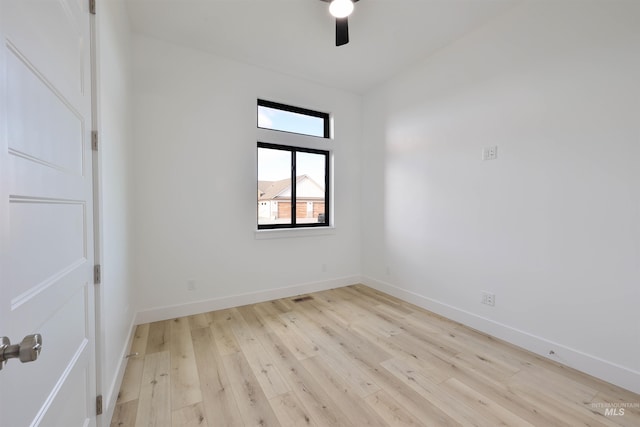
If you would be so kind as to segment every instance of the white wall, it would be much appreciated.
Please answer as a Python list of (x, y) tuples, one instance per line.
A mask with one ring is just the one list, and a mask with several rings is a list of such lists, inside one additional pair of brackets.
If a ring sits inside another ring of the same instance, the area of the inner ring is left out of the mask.
[(99, 2), (99, 12), (96, 16), (98, 76), (98, 126), (100, 137), (99, 166), (99, 199), (98, 210), (102, 222), (98, 240), (98, 252), (102, 269), (102, 283), (98, 288), (99, 296), (98, 301), (100, 337), (98, 344), (98, 356), (100, 360), (99, 384), (104, 397), (105, 412), (107, 421), (115, 404), (123, 371), (135, 314), (132, 269), (133, 262), (132, 241), (133, 194), (132, 189), (132, 131), (130, 95), (132, 78), (130, 45), (131, 39), (127, 14), (122, 1), (110, 0), (106, 2)]
[[(133, 47), (134, 64), (135, 176), (135, 201), (136, 281), (140, 322), (172, 317), (317, 289), (348, 284), (358, 280), (360, 271), (360, 171), (361, 97), (277, 73), (141, 36), (135, 36)], [(334, 153), (335, 230), (333, 234), (267, 239), (256, 239), (256, 158), (257, 152), (256, 105), (257, 97), (332, 113), (335, 118), (335, 141), (325, 143)], [(189, 280), (195, 281), (195, 290), (188, 291)]]
[[(364, 99), (363, 170), (363, 268), (367, 283), (542, 354), (554, 349), (555, 359), (640, 393), (640, 91), (640, 5), (636, 2), (581, 2), (530, 2), (520, 6), (393, 79)], [(498, 160), (481, 161), (483, 146), (498, 145)], [(496, 307), (480, 305), (481, 291), (496, 293)]]

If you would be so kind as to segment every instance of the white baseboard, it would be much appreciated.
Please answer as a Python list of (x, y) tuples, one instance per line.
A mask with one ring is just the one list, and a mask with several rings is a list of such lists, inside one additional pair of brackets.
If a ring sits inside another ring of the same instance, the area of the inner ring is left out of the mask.
[(149, 309), (138, 312), (136, 319), (136, 324), (140, 324), (176, 318), (201, 313), (256, 303), (308, 293), (320, 291), (360, 283), (362, 277), (358, 276), (347, 276), (345, 277), (328, 280), (272, 289), (217, 298)]
[(122, 349), (115, 376), (112, 381), (107, 392), (103, 395), (103, 421), (102, 426), (110, 426), (115, 409), (119, 392), (121, 387), (128, 360), (126, 356), (131, 349), (136, 327), (135, 316), (132, 319), (125, 347)]
[[(630, 369), (585, 353), (545, 339), (478, 315), (409, 291), (400, 288), (388, 283), (365, 276), (361, 278), (363, 284), (391, 295), (452, 320), (463, 324), (547, 358), (621, 387), (636, 393), (640, 393), (640, 373)], [(554, 349), (554, 354), (551, 358), (548, 353), (550, 349)]]

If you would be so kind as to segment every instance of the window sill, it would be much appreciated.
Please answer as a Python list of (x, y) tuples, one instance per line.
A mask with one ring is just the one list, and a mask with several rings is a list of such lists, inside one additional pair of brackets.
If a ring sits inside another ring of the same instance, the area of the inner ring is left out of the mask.
[(304, 237), (309, 237), (333, 235), (335, 234), (335, 227), (328, 227), (296, 228), (286, 229), (272, 229), (258, 230), (254, 231), (256, 240), (285, 238)]

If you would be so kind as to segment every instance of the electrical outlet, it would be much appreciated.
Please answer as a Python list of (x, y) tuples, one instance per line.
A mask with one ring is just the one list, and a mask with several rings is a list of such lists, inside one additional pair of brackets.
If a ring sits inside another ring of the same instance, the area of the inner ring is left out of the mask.
[(497, 155), (498, 147), (496, 146), (489, 146), (491, 147), (487, 147), (483, 148), (482, 155), (482, 160), (484, 161), (497, 159)]
[(486, 292), (482, 292), (482, 298), (481, 302), (484, 304), (491, 306), (495, 306), (495, 294), (490, 293)]
[(323, 272), (327, 272), (328, 270), (327, 264), (325, 263), (324, 262), (321, 266), (322, 273)]
[(187, 281), (187, 290), (190, 291), (194, 291), (196, 288), (196, 280), (195, 280), (192, 279)]

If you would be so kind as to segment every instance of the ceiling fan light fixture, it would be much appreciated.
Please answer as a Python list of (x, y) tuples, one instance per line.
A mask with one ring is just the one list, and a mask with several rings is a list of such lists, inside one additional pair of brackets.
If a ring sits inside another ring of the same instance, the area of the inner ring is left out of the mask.
[(354, 6), (353, 2), (350, 0), (334, 0), (330, 3), (329, 10), (332, 15), (337, 18), (344, 18), (349, 16), (353, 12)]

